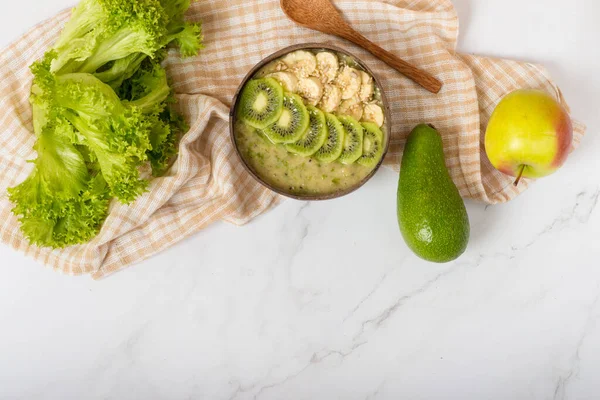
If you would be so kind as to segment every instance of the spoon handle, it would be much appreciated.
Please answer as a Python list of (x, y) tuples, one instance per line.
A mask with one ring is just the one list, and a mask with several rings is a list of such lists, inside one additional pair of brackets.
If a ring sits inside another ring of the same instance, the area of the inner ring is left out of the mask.
[(393, 54), (385, 50), (369, 40), (353, 29), (350, 28), (342, 32), (344, 38), (360, 46), (368, 51), (378, 58), (386, 63), (427, 90), (433, 93), (438, 93), (443, 85), (442, 82), (429, 73), (410, 64)]

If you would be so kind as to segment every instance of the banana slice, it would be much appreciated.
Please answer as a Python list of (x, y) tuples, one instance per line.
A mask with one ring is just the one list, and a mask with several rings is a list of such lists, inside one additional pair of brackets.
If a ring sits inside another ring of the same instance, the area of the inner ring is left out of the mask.
[(364, 108), (364, 112), (362, 117), (362, 121), (367, 122), (372, 122), (376, 124), (380, 127), (383, 125), (384, 120), (384, 116), (382, 108), (376, 104), (367, 104)]
[(275, 73), (268, 74), (267, 77), (271, 77), (278, 81), (287, 92), (296, 93), (298, 85), (298, 79), (293, 73), (289, 72), (273, 72)]
[(320, 101), (323, 95), (323, 86), (319, 79), (315, 77), (311, 77), (309, 78), (305, 78), (299, 79), (297, 87), (297, 93), (305, 99), (307, 103), (314, 106)]
[(359, 71), (351, 67), (345, 66), (338, 76), (336, 80), (337, 85), (341, 88), (342, 92), (342, 99), (344, 100), (349, 99), (355, 96), (359, 91), (361, 87), (362, 81)]
[(359, 99), (355, 96), (350, 99), (344, 100), (340, 105), (338, 112), (338, 114), (342, 115), (351, 116), (359, 122), (363, 116), (363, 107)]
[(310, 76), (315, 71), (317, 64), (316, 58), (314, 54), (310, 52), (302, 50), (298, 50), (288, 54), (282, 59), (289, 69), (293, 72), (300, 78), (306, 78)]
[(361, 79), (361, 87), (359, 93), (359, 98), (362, 102), (366, 102), (370, 101), (374, 91), (374, 86), (373, 79), (370, 75), (363, 71), (360, 71)]
[(320, 78), (322, 83), (329, 83), (333, 82), (336, 77), (338, 73), (339, 67), (338, 57), (334, 54), (329, 52), (321, 52), (316, 55), (317, 65), (316, 76)]
[(324, 85), (323, 94), (319, 107), (322, 111), (331, 113), (337, 109), (340, 104), (341, 100), (341, 91), (338, 86), (327, 84)]

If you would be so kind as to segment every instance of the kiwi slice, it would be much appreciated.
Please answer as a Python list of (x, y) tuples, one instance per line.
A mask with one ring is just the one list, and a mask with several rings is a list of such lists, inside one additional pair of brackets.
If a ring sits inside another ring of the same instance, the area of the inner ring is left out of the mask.
[(285, 143), (293, 143), (299, 140), (307, 130), (309, 126), (310, 117), (308, 111), (303, 103), (301, 97), (295, 94), (285, 93), (283, 99), (283, 110), (278, 120), (268, 126), (264, 129), (264, 133), (274, 144)]
[(364, 133), (362, 155), (357, 161), (357, 163), (366, 167), (375, 167), (381, 159), (383, 151), (383, 139), (384, 141), (383, 133), (380, 129), (377, 124), (369, 122), (363, 122), (362, 124)]
[(311, 156), (322, 147), (327, 137), (327, 128), (325, 115), (322, 111), (311, 105), (306, 105), (310, 118), (309, 127), (303, 135), (297, 142), (285, 145), (287, 150), (292, 153), (304, 156)]
[(259, 129), (263, 129), (270, 125), (279, 119), (282, 113), (284, 96), (282, 86), (273, 78), (251, 79), (244, 87), (240, 96), (238, 108), (238, 118), (250, 126)]
[(317, 160), (324, 163), (329, 163), (338, 159), (343, 150), (345, 131), (343, 125), (334, 114), (325, 113), (327, 132), (327, 137), (323, 146), (312, 156)]
[(343, 151), (339, 158), (339, 161), (344, 164), (352, 164), (362, 156), (363, 148), (363, 128), (357, 120), (349, 116), (339, 116), (338, 118), (342, 124), (345, 130), (345, 135)]

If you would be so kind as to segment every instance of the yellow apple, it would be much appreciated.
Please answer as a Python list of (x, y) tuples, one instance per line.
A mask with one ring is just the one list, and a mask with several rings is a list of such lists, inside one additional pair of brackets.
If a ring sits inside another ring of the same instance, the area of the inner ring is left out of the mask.
[(495, 168), (506, 174), (517, 177), (516, 186), (521, 177), (532, 178), (538, 178), (546, 176), (554, 172), (563, 165), (567, 158), (571, 147), (573, 133), (571, 120), (566, 110), (551, 95), (539, 90), (523, 90), (515, 91), (505, 96), (496, 107), (489, 121), (485, 135), (485, 150), (490, 161)]

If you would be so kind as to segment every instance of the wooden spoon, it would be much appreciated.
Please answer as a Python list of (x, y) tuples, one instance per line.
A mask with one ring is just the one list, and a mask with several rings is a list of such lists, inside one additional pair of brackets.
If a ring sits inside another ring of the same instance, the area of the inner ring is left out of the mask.
[(329, 34), (336, 35), (352, 42), (362, 47), (401, 73), (414, 81), (432, 93), (438, 93), (443, 85), (442, 82), (430, 74), (410, 64), (391, 53), (383, 49), (366, 38), (352, 28), (343, 18), (339, 12), (329, 0), (280, 0), (281, 7), (287, 16), (298, 24), (303, 26)]

